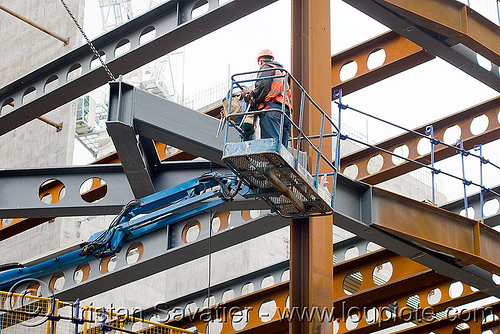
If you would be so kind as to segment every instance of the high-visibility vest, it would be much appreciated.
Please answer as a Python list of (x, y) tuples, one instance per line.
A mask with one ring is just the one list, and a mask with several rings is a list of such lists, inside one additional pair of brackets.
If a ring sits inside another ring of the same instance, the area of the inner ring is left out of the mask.
[[(284, 78), (273, 78), (270, 90), (263, 100), (265, 101), (259, 104), (258, 109), (268, 109), (269, 107), (264, 102), (267, 102), (281, 104), (283, 103), (283, 98)], [(290, 110), (292, 109), (291, 100), (291, 91), (290, 87), (287, 87), (285, 96), (285, 104)], [(283, 75), (278, 66), (273, 64), (269, 63), (267, 65), (275, 68), (274, 72), (274, 76)]]

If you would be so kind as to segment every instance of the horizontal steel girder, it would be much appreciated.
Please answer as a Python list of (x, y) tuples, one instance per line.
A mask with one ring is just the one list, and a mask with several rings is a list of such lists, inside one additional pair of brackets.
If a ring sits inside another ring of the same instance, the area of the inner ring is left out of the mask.
[[(382, 249), (334, 265), (334, 291), (335, 301), (332, 309), (318, 310), (327, 319), (331, 318), (337, 321), (340, 333), (347, 332), (347, 317), (358, 311), (377, 309), (379, 318), (371, 319), (363, 314), (355, 328), (350, 330), (354, 333), (372, 333), (377, 330), (394, 326), (408, 321), (409, 314), (412, 321), (417, 321), (430, 313), (417, 312), (413, 313), (411, 297), (418, 297), (418, 310), (426, 309), (431, 312), (440, 312), (453, 305), (465, 304), (486, 297), (486, 294), (472, 290), (470, 286), (463, 286), (463, 293), (457, 297), (448, 293), (454, 280), (439, 274), (406, 258)], [(234, 331), (233, 323), (243, 332), (249, 333), (259, 328), (264, 331), (267, 325), (274, 330), (284, 330), (288, 323), (290, 315), (299, 316), (304, 310), (285, 311), (289, 291), (287, 280), (282, 274), (287, 272), (288, 262), (283, 262), (266, 268), (211, 287), (211, 308), (207, 310), (207, 294), (206, 289), (157, 305), (143, 312), (143, 317), (169, 321), (169, 324), (182, 327), (194, 326), (201, 332), (205, 331), (208, 315), (221, 319), (222, 333), (229, 333)], [(398, 303), (394, 318), (387, 316), (384, 311), (389, 309), (388, 305)], [(249, 283), (253, 284), (254, 291), (244, 295), (240, 292)], [(276, 304), (276, 309), (269, 307), (269, 313), (261, 311), (261, 306)], [(243, 317), (235, 311), (247, 309), (248, 313)], [(386, 275), (387, 280), (377, 280), (373, 274), (381, 276)], [(234, 291), (233, 297), (228, 301), (226, 292)], [(270, 288), (264, 283), (275, 282)], [(389, 274), (381, 272), (389, 269)]]
[[(474, 29), (474, 36), (486, 31), (488, 35), (475, 41), (478, 43), (458, 44), (454, 38), (457, 34), (452, 35), (448, 39), (440, 33), (442, 29), (433, 20), (427, 20), (428, 24), (424, 27), (420, 26), (422, 20), (413, 13), (403, 10), (406, 6), (422, 16), (429, 15), (433, 10), (435, 15), (430, 15), (434, 20), (435, 16), (445, 16), (438, 8), (447, 8), (446, 13), (450, 15), (457, 15), (452, 19), (459, 24), (464, 24), (463, 17), (464, 12), (471, 16), (472, 11), (463, 5), (455, 1), (437, 0), (428, 1), (425, 6), (416, 5), (416, 2), (404, 0), (343, 0), (347, 3), (382, 23), (401, 35), (424, 48), (427, 52), (441, 58), (495, 90), (500, 91), (500, 77), (498, 65), (493, 63), (491, 71), (480, 66), (477, 61), (476, 54), (473, 49), (483, 52), (488, 50), (497, 49), (489, 46), (499, 43), (500, 34), (498, 32), (498, 27), (493, 28), (493, 22), (486, 23), (487, 19), (481, 19), (474, 13), (474, 22), (465, 24), (480, 25), (482, 26)], [(451, 10), (455, 6), (464, 6), (464, 10)], [(468, 42), (473, 37), (468, 35), (464, 42)], [(493, 53), (487, 52), (484, 56), (489, 57)], [(497, 54), (494, 61), (498, 60)], [(486, 41), (489, 37), (491, 41)]]
[[(392, 31), (390, 31), (352, 48), (332, 56), (331, 78), (332, 82), (332, 92), (338, 89), (342, 89), (342, 94), (346, 95), (375, 83), (435, 58), (434, 56), (428, 53), (421, 47), (416, 44)], [(341, 81), (340, 74), (343, 66), (351, 62), (355, 62), (357, 66), (356, 74), (351, 78)], [(385, 52), (385, 58), (382, 64), (374, 68), (369, 68), (368, 61), (371, 56), (377, 52)]]
[[(499, 254), (500, 234), (486, 225), (426, 204), (403, 197), (380, 189), (363, 186), (353, 180), (350, 186), (346, 179), (337, 185), (334, 219), (334, 224), (355, 234), (364, 239), (372, 241), (388, 249), (434, 270), (438, 273), (461, 281), (491, 295), (500, 296), (500, 287), (492, 281), (492, 273), (500, 274)], [(442, 241), (435, 239), (447, 235)]]
[[(118, 213), (125, 204), (135, 198), (127, 181), (126, 176), (121, 165), (87, 165), (89, 166), (4, 170), (0, 170), (0, 197), (0, 218), (17, 218), (21, 217), (32, 218), (89, 215), (112, 215)], [(173, 163), (164, 163), (156, 169), (154, 180), (156, 189), (161, 190), (171, 187), (188, 180), (198, 177), (207, 172), (218, 171), (223, 174), (230, 173), (228, 169), (206, 162), (175, 162)], [(56, 180), (60, 181), (61, 187), (51, 187), (51, 198), (56, 197), (60, 193), (65, 195), (59, 197), (58, 203), (46, 204), (41, 201), (40, 195), (46, 193), (40, 188), (46, 181)], [(106, 185), (104, 190), (100, 187), (88, 192), (82, 192), (81, 186), (84, 182), (95, 178), (102, 179)], [(253, 206), (262, 207), (266, 205), (256, 201), (251, 201)], [(237, 206), (246, 200), (238, 200), (233, 204), (227, 204)], [(0, 231), (7, 228), (3, 227)]]
[[(79, 167), (33, 168), (27, 169), (5, 170), (0, 171), (0, 197), (0, 218), (34, 218), (84, 215), (94, 211), (93, 215), (114, 214), (119, 212), (122, 206), (134, 198), (128, 185), (121, 165), (91, 165)], [(81, 188), (84, 182), (93, 178), (99, 178), (106, 182), (107, 187), (105, 195), (101, 200), (94, 203), (88, 202), (81, 195), (85, 193)], [(41, 198), (45, 195), (44, 185), (51, 182), (57, 183), (61, 187), (53, 187), (50, 204), (43, 203)]]
[[(127, 181), (126, 175), (121, 165), (92, 165), (76, 167), (68, 167), (4, 170), (0, 171), (0, 194), (4, 197), (0, 201), (0, 241), (23, 231), (43, 223), (56, 217), (76, 216), (111, 215), (117, 214), (126, 203), (135, 198)], [(206, 172), (214, 170), (224, 174), (229, 172), (227, 169), (204, 162), (190, 162), (178, 163), (166, 163), (156, 168), (155, 186), (160, 190), (168, 188), (201, 175)], [(240, 199), (231, 204), (237, 207), (246, 201)], [(53, 199), (48, 202), (42, 202), (41, 197)], [(252, 205), (266, 205), (260, 202)], [(7, 224), (2, 219), (9, 219)], [(100, 179), (106, 183), (101, 184)]]
[[(258, 217), (252, 219), (247, 212), (230, 212), (221, 207), (219, 211), (202, 213), (188, 220), (173, 224), (168, 227), (134, 240), (126, 242), (121, 253), (116, 254), (116, 263), (109, 257), (102, 259), (97, 258), (81, 265), (66, 268), (62, 262), (60, 271), (37, 278), (44, 282), (41, 286), (44, 295), (48, 293), (47, 287), (53, 287), (55, 280), (63, 274), (65, 278), (64, 286), (56, 292), (56, 297), (63, 300), (74, 301), (79, 298), (84, 299), (117, 287), (208, 255), (208, 251), (215, 252), (289, 225), (287, 220), (275, 215), (270, 215), (268, 211), (261, 211)], [(194, 223), (199, 229), (199, 234), (194, 241), (187, 239), (186, 235), (187, 231)], [(137, 262), (131, 263), (127, 256), (128, 250), (138, 248), (139, 254)], [(215, 216), (221, 217), (220, 231), (208, 231), (213, 228), (212, 220)], [(80, 270), (84, 273), (84, 280), (78, 283), (74, 281), (75, 273)], [(27, 280), (15, 288), (22, 290), (30, 282)]]
[(463, 266), (474, 265), (500, 275), (500, 233), (484, 224), (420, 202), (411, 203), (406, 201), (399, 201), (400, 197), (373, 187), (374, 200), (373, 221), (375, 226), (395, 236), (403, 238), (435, 252), (443, 254)]
[[(160, 57), (186, 44), (263, 7), (277, 0), (257, 0), (253, 1), (235, 0), (222, 5), (216, 0), (207, 1), (209, 5), (208, 12), (196, 18), (192, 19), (192, 10), (200, 2), (197, 0), (175, 0), (167, 2), (97, 38), (93, 42), (96, 48), (105, 55), (107, 65), (116, 76), (127, 73)], [(14, 108), (7, 113), (0, 115), (0, 136), (108, 82), (110, 79), (102, 67), (90, 68), (95, 56), (86, 44), (76, 49), (0, 89), (0, 108), (13, 102)], [(116, 57), (116, 49), (130, 45), (129, 51)], [(36, 91), (36, 96), (32, 99), (33, 91)], [(151, 37), (146, 41), (140, 38)]]
[[(500, 124), (498, 118), (500, 107), (500, 98), (495, 98), (478, 105), (412, 130), (425, 136), (426, 127), (432, 125), (434, 130), (434, 138), (443, 143), (445, 131), (455, 125), (460, 127), (465, 150), (473, 149), (474, 145), (483, 144), (494, 141), (500, 137)], [(420, 165), (406, 161), (397, 165), (393, 162), (391, 154), (381, 151), (376, 148), (369, 147), (345, 156), (341, 160), (341, 171), (345, 171), (347, 167), (355, 165), (358, 171), (356, 179), (373, 185), (396, 177), (421, 167)], [(376, 144), (376, 146), (390, 152), (394, 152), (398, 148), (405, 146), (409, 149), (408, 158), (427, 165), (431, 162), (430, 153), (420, 154), (417, 149), (420, 139), (429, 144), (430, 140), (412, 132), (408, 132), (398, 136)], [(435, 147), (435, 161), (439, 161), (457, 154), (455, 149), (440, 144)], [(474, 135), (471, 130), (471, 124), (478, 117), (484, 117), (488, 118), (488, 125), (484, 132)], [(371, 158), (378, 155), (384, 160), (379, 171), (371, 174), (367, 170)]]

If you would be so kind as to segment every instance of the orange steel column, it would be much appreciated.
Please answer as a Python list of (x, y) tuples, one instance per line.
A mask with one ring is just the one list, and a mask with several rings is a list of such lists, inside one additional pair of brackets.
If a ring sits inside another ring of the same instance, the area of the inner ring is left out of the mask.
[[(295, 315), (291, 320), (289, 329), (291, 334), (306, 333), (332, 333), (332, 324), (319, 318), (319, 314), (325, 309), (331, 310), (333, 303), (333, 247), (332, 216), (311, 219), (297, 219), (291, 221), (290, 298), (290, 310), (296, 309)], [(292, 0), (292, 73), (323, 110), (329, 114), (331, 107), (331, 61), (330, 38), (330, 2), (321, 0)], [(309, 114), (306, 108), (304, 115), (304, 129), (310, 133), (318, 133), (321, 125), (319, 112)], [(300, 97), (295, 90), (293, 99), (294, 105), (294, 110), (299, 110)], [(312, 319), (300, 319), (299, 314), (305, 314), (306, 308), (309, 313), (316, 312)], [(323, 145), (323, 152), (332, 152), (331, 142), (324, 140)], [(327, 157), (331, 160), (331, 153)], [(309, 161), (314, 160), (309, 157)]]

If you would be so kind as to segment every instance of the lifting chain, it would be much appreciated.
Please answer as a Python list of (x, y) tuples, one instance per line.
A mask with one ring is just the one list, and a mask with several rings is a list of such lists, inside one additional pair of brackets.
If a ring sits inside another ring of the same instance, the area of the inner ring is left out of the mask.
[(86, 35), (82, 28), (67, 5), (64, 0), (61, 0), (62, 5), (63, 5), (70, 16), (79, 30), (94, 54), (96, 58), (98, 58), (101, 64), (111, 80), (116, 81), (116, 79), (108, 67), (104, 62), (101, 56), (98, 51), (93, 44)]

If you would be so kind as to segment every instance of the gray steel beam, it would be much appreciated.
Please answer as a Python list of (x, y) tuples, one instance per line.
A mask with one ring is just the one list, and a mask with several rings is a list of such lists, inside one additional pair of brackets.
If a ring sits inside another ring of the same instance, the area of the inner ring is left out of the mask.
[[(110, 82), (110, 98), (108, 120), (107, 125), (114, 142), (119, 143), (129, 137), (128, 143), (134, 141), (132, 129), (137, 134), (175, 147), (192, 154), (206, 159), (216, 163), (220, 163), (224, 144), (224, 133), (216, 137), (216, 132), (219, 125), (219, 120), (205, 114), (198, 112), (136, 88), (124, 82)], [(122, 152), (118, 151), (120, 159), (128, 153), (138, 152), (134, 143), (129, 147), (124, 147)], [(228, 136), (228, 141), (239, 141), (238, 133), (231, 127)], [(140, 177), (132, 183), (140, 183)]]
[[(248, 284), (252, 284), (256, 291), (262, 289), (262, 279), (271, 277), (275, 285), (284, 282), (289, 281), (289, 261), (283, 261), (272, 265), (212, 286), (210, 288), (210, 296), (214, 299), (210, 301), (210, 305), (216, 305), (224, 302), (224, 293), (230, 290), (234, 291), (234, 295), (231, 299), (244, 296), (243, 291), (243, 287)], [(163, 303), (158, 303), (149, 308), (141, 310), (140, 316), (152, 321), (167, 322), (165, 321), (173, 320), (174, 316), (187, 315), (186, 306), (196, 303), (197, 309), (190, 308), (191, 312), (203, 309), (207, 303), (207, 288), (200, 290)]]
[[(115, 76), (127, 73), (190, 42), (276, 1), (277, 0), (234, 0), (222, 5), (216, 0), (208, 0), (209, 6), (208, 12), (196, 18), (192, 18), (192, 10), (199, 4), (199, 0), (171, 0), (97, 38), (93, 42), (96, 48), (105, 55), (107, 65)], [(110, 79), (102, 67), (90, 68), (94, 55), (86, 44), (82, 46), (72, 51), (0, 89), (0, 108), (10, 103), (14, 103), (14, 109), (7, 113), (0, 115), (0, 136), (106, 83)], [(24, 104), (22, 97), (36, 89), (36, 98)], [(121, 55), (115, 55), (116, 49), (130, 44), (130, 50)], [(146, 42), (140, 38), (150, 32), (154, 37)], [(46, 83), (51, 83), (52, 89), (46, 91)]]
[[(75, 266), (63, 269), (59, 272), (39, 278), (45, 283), (42, 288), (49, 286), (53, 277), (61, 273), (65, 276), (64, 286), (56, 293), (57, 298), (74, 302), (77, 298), (84, 299), (134, 281), (174, 267), (207, 255), (211, 252), (216, 252), (278, 229), (288, 225), (288, 220), (276, 215), (270, 215), (268, 211), (262, 211), (259, 217), (245, 221), (239, 212), (231, 212), (231, 220), (228, 228), (221, 231), (211, 232), (214, 212), (203, 213), (189, 220), (170, 225), (165, 229), (159, 230), (144, 237), (126, 243), (122, 251), (116, 255), (116, 265), (111, 272), (101, 273), (101, 258), (89, 262), (90, 270), (85, 281), (76, 284), (73, 278), (77, 269)], [(138, 241), (142, 244), (143, 250), (139, 260), (134, 263), (128, 263), (126, 251), (131, 245), (137, 245)], [(185, 242), (185, 229), (193, 222), (199, 222), (200, 233), (196, 240), (191, 242)], [(22, 290), (25, 286), (21, 285), (17, 288)]]
[[(87, 165), (89, 166), (0, 170), (0, 218), (23, 218), (56, 217), (86, 215), (106, 215), (118, 213), (125, 204), (135, 197), (127, 181), (126, 175), (121, 165)], [(160, 190), (168, 188), (211, 171), (218, 171), (223, 174), (230, 172), (223, 167), (205, 162), (177, 162), (175, 163), (164, 163), (156, 169), (154, 182), (156, 189)], [(87, 180), (95, 177), (100, 178), (106, 182), (107, 192), (101, 200), (93, 203), (86, 202), (81, 196), (80, 187)], [(45, 204), (41, 202), (39, 194), (39, 186), (50, 180), (58, 180), (64, 184), (64, 196), (57, 204)], [(230, 204), (233, 208), (245, 200), (241, 200)], [(248, 207), (249, 203), (242, 205)]]
[[(127, 181), (126, 175), (121, 165), (87, 165), (89, 166), (0, 170), (0, 218), (18, 218), (59, 217), (81, 215), (106, 215), (118, 213), (123, 205), (135, 197)], [(223, 174), (230, 173), (227, 169), (211, 162), (183, 162), (163, 163), (154, 169), (153, 178), (153, 183), (157, 190), (162, 190), (199, 176), (206, 172), (217, 171)], [(83, 200), (80, 195), (80, 187), (84, 181), (93, 177), (100, 177), (107, 183), (107, 193), (102, 200), (94, 203), (89, 203)], [(49, 205), (41, 202), (39, 198), (39, 186), (49, 180), (59, 180), (65, 185), (65, 197), (58, 203)], [(336, 208), (342, 207), (342, 212), (350, 216), (360, 218), (357, 214), (358, 207), (349, 205), (359, 196), (346, 191), (342, 191), (342, 196), (336, 196)], [(263, 201), (246, 200), (238, 195), (235, 200), (223, 205), (229, 210), (263, 209), (268, 207)], [(474, 218), (479, 219), (480, 210), (479, 194), (473, 194), (468, 197), (469, 206), (473, 207), (476, 214)], [(457, 200), (441, 207), (445, 210), (459, 214), (463, 207), (463, 200)], [(500, 225), (500, 211), (485, 218), (485, 224), (492, 226)], [(484, 202), (497, 199), (493, 193), (484, 193)], [(500, 193), (500, 185), (491, 189)], [(338, 187), (346, 187), (341, 183)]]
[[(133, 116), (132, 109), (134, 105), (134, 87), (130, 85), (124, 85), (120, 82), (110, 84), (110, 91), (108, 117), (106, 124), (107, 132), (111, 137), (133, 193), (136, 198), (142, 198), (155, 192), (151, 175), (151, 170), (147, 164), (148, 160), (146, 156), (141, 150), (138, 139), (133, 124)], [(153, 153), (148, 149), (147, 153)], [(144, 138), (143, 143), (147, 142)]]
[[(35, 168), (26, 169), (6, 170), (0, 170), (0, 218), (27, 218), (92, 215), (117, 214), (122, 206), (134, 198), (126, 179), (121, 165), (90, 165), (79, 167)], [(100, 178), (106, 182), (107, 188), (106, 194), (100, 201), (93, 203), (87, 202), (82, 198), (80, 188), (85, 181), (95, 177)], [(42, 203), (40, 199), (40, 187), (49, 180), (58, 180), (64, 185), (63, 196), (59, 203), (49, 204)]]
[(492, 64), (492, 70), (488, 71), (479, 65), (476, 59), (476, 53), (462, 45), (449, 45), (434, 34), (432, 34), (427, 30), (422, 29), (417, 25), (404, 19), (397, 14), (373, 0), (342, 0), (387, 26), (397, 33), (403, 36), (422, 47), (429, 53), (441, 58), (495, 90), (500, 92), (500, 77), (498, 65)]

